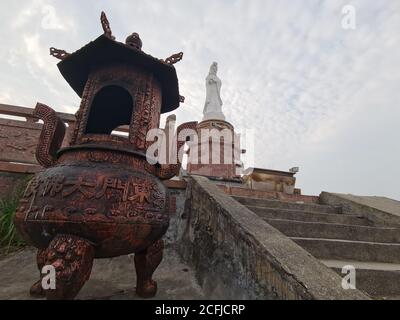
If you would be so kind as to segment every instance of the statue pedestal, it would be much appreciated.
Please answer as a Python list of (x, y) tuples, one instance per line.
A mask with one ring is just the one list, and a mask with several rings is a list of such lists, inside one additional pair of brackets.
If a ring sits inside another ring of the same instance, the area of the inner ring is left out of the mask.
[(224, 120), (215, 119), (203, 120), (198, 124), (197, 129), (198, 141), (193, 142), (190, 146), (187, 168), (187, 173), (189, 174), (220, 178), (231, 179), (239, 177), (240, 170), (240, 144), (239, 137), (234, 131), (234, 127), (228, 122)]
[(221, 112), (208, 112), (203, 115), (203, 121), (210, 120), (216, 120), (225, 121), (225, 117), (223, 113)]

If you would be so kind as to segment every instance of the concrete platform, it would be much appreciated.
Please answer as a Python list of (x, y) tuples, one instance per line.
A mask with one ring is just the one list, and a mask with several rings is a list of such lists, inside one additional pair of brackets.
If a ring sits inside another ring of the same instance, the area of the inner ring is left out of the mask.
[[(77, 299), (104, 299), (108, 300), (119, 299), (123, 300), (142, 299), (136, 296), (134, 289), (136, 278), (133, 259), (133, 255), (107, 259), (96, 259), (94, 265), (90, 279), (85, 285), (77, 297)], [(188, 266), (182, 263), (176, 251), (172, 248), (166, 248), (164, 255), (164, 259), (154, 274), (154, 278), (158, 284), (158, 293), (154, 299), (204, 299), (202, 291), (200, 287), (197, 283), (193, 273)], [(5, 257), (0, 260), (0, 300), (17, 299), (32, 299), (29, 294), (29, 288), (34, 282), (38, 280), (39, 274), (35, 261), (36, 251), (32, 248), (28, 248), (23, 251), (18, 252)]]

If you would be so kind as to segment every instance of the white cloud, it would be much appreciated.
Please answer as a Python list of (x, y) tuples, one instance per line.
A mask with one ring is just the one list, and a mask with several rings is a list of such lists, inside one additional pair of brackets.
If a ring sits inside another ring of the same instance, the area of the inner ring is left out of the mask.
[(66, 30), (70, 30), (74, 28), (74, 22), (71, 18), (64, 16), (59, 16), (57, 10), (55, 6), (50, 3), (53, 1), (43, 0), (32, 0), (25, 5), (22, 10), (16, 13), (15, 18), (12, 22), (11, 27), (16, 30), (28, 27), (35, 23), (40, 22), (40, 27), (44, 30), (58, 30), (62, 31)]
[(64, 22), (60, 21), (60, 19), (57, 14), (55, 7), (51, 5), (46, 5), (42, 7), (41, 12), (43, 15), (43, 17), (41, 21), (41, 25), (43, 29), (48, 30), (66, 30), (66, 25), (65, 27)]
[[(182, 94), (186, 97), (186, 102), (176, 112), (178, 122), (201, 119), (205, 95), (204, 81), (211, 61), (218, 61), (226, 117), (238, 128), (255, 128), (259, 137), (256, 147), (256, 162), (257, 166), (285, 169), (295, 165), (301, 166), (298, 183), (305, 193), (317, 193), (323, 189), (356, 193), (368, 192), (400, 198), (396, 182), (389, 174), (382, 174), (379, 164), (384, 165), (384, 171), (398, 176), (399, 136), (395, 119), (399, 119), (398, 106), (400, 99), (399, 83), (400, 45), (398, 33), (400, 29), (400, 2), (396, 0), (312, 1), (274, 0), (200, 1), (169, 0), (140, 2), (76, 1), (61, 2), (55, 1), (36, 0), (25, 3), (25, 7), (15, 6), (9, 7), (7, 17), (0, 15), (6, 26), (0, 33), (5, 41), (0, 44), (0, 71), (7, 72), (7, 76), (0, 76), (0, 87), (15, 86), (19, 96), (14, 99), (28, 101), (38, 99), (64, 111), (75, 111), (80, 101), (57, 72), (56, 61), (48, 56), (48, 48), (52, 45), (72, 52), (102, 33), (99, 21), (100, 10), (106, 10), (114, 33), (121, 42), (134, 30), (140, 33), (145, 51), (159, 58), (164, 58), (175, 52), (184, 51), (184, 59), (176, 65)], [(354, 30), (342, 30), (342, 6), (351, 3), (356, 9), (358, 27)], [(364, 141), (374, 141), (370, 148), (358, 148)], [(8, 16), (16, 16), (14, 21), (8, 20)], [(377, 135), (383, 143), (375, 143)], [(384, 159), (375, 156), (384, 153)], [(21, 79), (25, 79), (25, 85), (21, 85)], [(345, 171), (346, 179), (340, 176)]]

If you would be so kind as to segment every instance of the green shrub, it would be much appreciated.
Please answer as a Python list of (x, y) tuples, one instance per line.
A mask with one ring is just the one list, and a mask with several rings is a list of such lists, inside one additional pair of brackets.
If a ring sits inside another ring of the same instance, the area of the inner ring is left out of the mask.
[(20, 245), (22, 244), (22, 240), (18, 236), (14, 225), (13, 220), (18, 203), (18, 199), (7, 199), (3, 200), (0, 200), (0, 246), (4, 246), (8, 248), (11, 246)]
[(0, 200), (0, 247), (6, 247), (6, 253), (8, 253), (11, 247), (20, 246), (24, 245), (25, 243), (17, 233), (16, 229), (14, 225), (13, 220), (18, 204), (20, 198), (25, 188), (26, 184), (30, 177), (23, 180), (21, 184), (12, 194), (5, 198)]

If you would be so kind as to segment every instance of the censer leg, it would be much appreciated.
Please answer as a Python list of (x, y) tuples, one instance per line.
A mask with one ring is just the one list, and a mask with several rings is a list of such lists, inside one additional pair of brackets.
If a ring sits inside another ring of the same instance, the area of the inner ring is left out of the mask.
[(137, 279), (136, 292), (140, 297), (145, 298), (149, 298), (154, 297), (157, 291), (157, 283), (151, 278), (154, 272), (160, 263), (162, 259), (163, 255), (163, 251), (164, 245), (163, 240), (158, 240), (144, 251), (135, 254), (135, 264)]
[(62, 234), (64, 235), (58, 235), (51, 241), (47, 250), (46, 265), (51, 265), (54, 267), (56, 275), (55, 288), (47, 289), (45, 290), (46, 298), (51, 300), (60, 299), (74, 299), (87, 280), (89, 279), (93, 263), (95, 250), (92, 244), (88, 240), (76, 236)]
[[(40, 278), (39, 280), (32, 285), (30, 289), (30, 295), (33, 297), (44, 297), (45, 293), (42, 286), (42, 282)], [(44, 267), (46, 260), (47, 254), (47, 250), (45, 249), (38, 249), (37, 254), (36, 261), (37, 259), (37, 265), (41, 276), (42, 267), (43, 268)]]

